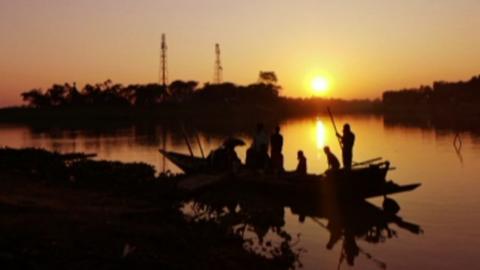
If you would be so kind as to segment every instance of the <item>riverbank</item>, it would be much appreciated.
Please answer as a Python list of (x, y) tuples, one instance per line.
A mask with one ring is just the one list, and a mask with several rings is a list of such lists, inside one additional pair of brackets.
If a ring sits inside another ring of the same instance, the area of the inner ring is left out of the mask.
[[(146, 269), (156, 268), (165, 269), (289, 269), (289, 263), (279, 258), (268, 258), (244, 249), (244, 239), (232, 233), (227, 227), (215, 222), (189, 220), (180, 210), (186, 199), (182, 194), (176, 192), (172, 182), (176, 177), (156, 176), (150, 179), (143, 179), (151, 173), (144, 165), (92, 160), (68, 161), (62, 165), (59, 154), (32, 149), (0, 149), (0, 208), (2, 212), (0, 227), (3, 235), (0, 241), (0, 263), (11, 268), (32, 269)], [(79, 168), (77, 162), (89, 167)], [(43, 170), (48, 163), (52, 165)]]
[(212, 134), (229, 135), (232, 131), (251, 133), (258, 122), (262, 122), (271, 128), (280, 123), (294, 119), (302, 119), (326, 114), (329, 107), (335, 116), (344, 115), (368, 115), (383, 116), (387, 126), (411, 126), (425, 128), (452, 129), (457, 130), (475, 130), (479, 123), (480, 112), (473, 110), (436, 110), (425, 108), (416, 108), (406, 107), (402, 109), (386, 109), (378, 104), (374, 105), (360, 102), (357, 107), (349, 107), (347, 102), (342, 105), (332, 106), (328, 103), (317, 105), (308, 101), (290, 101), (262, 107), (258, 106), (240, 106), (221, 104), (213, 104), (203, 107), (184, 107), (166, 106), (159, 108), (142, 109), (108, 108), (46, 108), (42, 109), (23, 107), (6, 108), (0, 109), (0, 124), (18, 124), (25, 125), (38, 129), (48, 129), (54, 127), (69, 129), (90, 129), (94, 128), (115, 130), (116, 128), (134, 125), (139, 126), (150, 126), (160, 125), (172, 130), (178, 130), (183, 124), (188, 134), (192, 130), (207, 131)]
[(77, 124), (88, 123), (98, 123), (115, 121), (120, 122), (128, 122), (151, 121), (166, 123), (170, 122), (187, 121), (201, 124), (251, 121), (253, 119), (260, 121), (278, 121), (282, 119), (316, 115), (326, 113), (328, 106), (334, 113), (345, 114), (378, 113), (380, 106), (379, 102), (364, 100), (355, 100), (351, 101), (315, 98), (306, 99), (280, 98), (267, 102), (238, 103), (229, 101), (168, 103), (150, 107), (93, 106), (79, 107), (52, 107), (48, 108), (14, 107), (0, 109), (0, 122), (9, 123), (73, 123)]

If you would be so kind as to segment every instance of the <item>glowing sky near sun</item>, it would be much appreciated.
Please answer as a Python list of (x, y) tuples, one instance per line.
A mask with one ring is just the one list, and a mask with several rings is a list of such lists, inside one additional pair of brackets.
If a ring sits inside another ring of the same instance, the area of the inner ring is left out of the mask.
[(441, 1), (435, 0), (415, 0), (394, 1), (372, 0), (359, 1), (285, 0), (246, 0), (242, 1), (222, 0), (85, 0), (81, 1), (65, 0), (0, 0), (0, 106), (20, 103), (19, 92), (36, 87), (46, 87), (54, 83), (73, 82), (82, 85), (87, 82), (100, 82), (108, 78), (123, 84), (157, 82), (160, 34), (166, 32), (169, 46), (168, 61), (170, 79), (192, 79), (204, 82), (213, 80), (214, 45), (217, 41), (221, 46), (225, 80), (241, 84), (256, 82), (259, 70), (275, 71), (283, 88), (283, 96), (312, 96), (311, 78), (320, 75), (328, 77), (331, 84), (328, 91), (329, 96), (345, 98), (377, 98), (383, 90), (428, 84), (435, 80), (463, 80), (480, 73), (480, 0)]

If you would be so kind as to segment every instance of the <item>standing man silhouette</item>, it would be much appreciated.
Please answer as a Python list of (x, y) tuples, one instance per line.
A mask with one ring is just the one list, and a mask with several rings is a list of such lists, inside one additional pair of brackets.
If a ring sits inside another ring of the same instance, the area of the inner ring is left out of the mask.
[(273, 171), (278, 173), (279, 172), (283, 172), (283, 157), (282, 153), (283, 143), (283, 137), (280, 133), (280, 127), (276, 126), (274, 134), (271, 135), (270, 140), (270, 154), (272, 166)]
[(345, 169), (350, 170), (352, 166), (353, 147), (354, 145), (355, 139), (355, 135), (351, 130), (350, 126), (348, 123), (343, 126), (343, 135), (337, 134), (341, 141), (342, 149), (342, 157), (343, 165)]
[(269, 162), (268, 149), (269, 141), (269, 137), (265, 131), (263, 123), (258, 123), (256, 132), (253, 138), (252, 146), (247, 150), (247, 161), (246, 159), (247, 166), (251, 167), (251, 168), (264, 170), (268, 168)]

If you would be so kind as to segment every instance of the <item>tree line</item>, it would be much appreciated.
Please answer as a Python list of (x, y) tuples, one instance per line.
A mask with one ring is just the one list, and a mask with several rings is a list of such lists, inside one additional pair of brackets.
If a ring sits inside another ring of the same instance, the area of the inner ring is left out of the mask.
[(212, 84), (207, 83), (202, 87), (195, 81), (188, 81), (176, 80), (166, 86), (159, 84), (134, 84), (125, 86), (121, 84), (117, 84), (108, 79), (104, 83), (88, 84), (79, 90), (75, 83), (55, 84), (45, 91), (41, 89), (32, 89), (21, 94), (23, 100), (29, 107), (40, 108), (81, 107), (142, 107), (142, 108), (159, 106), (165, 104), (220, 102), (253, 103), (262, 103), (274, 101), (278, 98), (280, 87), (270, 78), (265, 79), (261, 79), (256, 83), (245, 86), (237, 85), (232, 83)]
[(473, 77), (467, 81), (452, 82), (440, 81), (434, 82), (432, 86), (421, 86), (418, 88), (384, 91), (383, 96), (383, 105), (386, 110), (411, 110), (415, 111), (422, 110), (444, 111), (447, 109), (461, 110), (466, 112), (479, 111), (478, 104), (480, 104), (480, 75)]

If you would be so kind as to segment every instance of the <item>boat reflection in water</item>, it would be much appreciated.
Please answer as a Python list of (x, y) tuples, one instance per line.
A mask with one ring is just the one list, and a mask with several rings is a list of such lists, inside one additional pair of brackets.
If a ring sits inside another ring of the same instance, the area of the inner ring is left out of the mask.
[(377, 244), (397, 236), (396, 231), (390, 228), (391, 223), (414, 234), (422, 234), (420, 226), (406, 221), (396, 214), (396, 209), (385, 210), (370, 203), (365, 200), (344, 202), (306, 196), (278, 194), (267, 189), (254, 189), (246, 187), (240, 183), (229, 182), (227, 186), (218, 185), (204, 192), (192, 196), (188, 209), (187, 216), (200, 222), (205, 219), (212, 220), (224, 227), (226, 232), (242, 237), (244, 241), (244, 247), (250, 251), (275, 259), (287, 269), (301, 266), (301, 255), (305, 250), (301, 246), (300, 237), (294, 237), (285, 229), (285, 209), (289, 208), (302, 224), (306, 219), (310, 219), (319, 225), (319, 229), (326, 229), (330, 235), (326, 248), (330, 250), (337, 245), (342, 245), (338, 268), (343, 262), (354, 266), (355, 259), (362, 254), (372, 261), (380, 268), (386, 268), (386, 263), (377, 259), (371, 254), (362, 250), (357, 241), (364, 241)]

